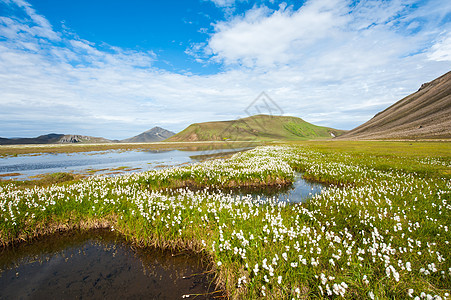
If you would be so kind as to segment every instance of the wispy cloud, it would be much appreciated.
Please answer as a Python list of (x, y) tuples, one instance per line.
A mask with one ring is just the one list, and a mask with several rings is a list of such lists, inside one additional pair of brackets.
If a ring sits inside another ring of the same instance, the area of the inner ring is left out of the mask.
[(60, 39), (59, 35), (53, 31), (52, 27), (46, 18), (36, 13), (36, 12), (29, 3), (23, 0), (3, 0), (7, 4), (11, 4), (17, 6), (17, 8), (23, 9), (24, 11), (30, 18), (27, 23), (20, 24), (12, 30), (11, 33), (18, 33), (17, 29), (20, 29), (20, 31), (27, 33), (33, 36), (46, 38), (50, 40), (57, 41)]
[(428, 57), (430, 60), (437, 61), (451, 61), (451, 33), (449, 32), (442, 32), (444, 33), (439, 36), (441, 36), (431, 48), (429, 52)]
[(261, 91), (266, 91), (284, 111), (320, 125), (349, 129), (360, 124), (385, 107), (417, 89), (422, 82), (432, 79), (451, 69), (450, 42), (450, 25), (443, 10), (451, 12), (451, 6), (440, 1), (443, 9), (434, 9), (439, 3), (433, 1), (415, 3), (403, 1), (362, 1), (355, 5), (347, 1), (327, 0), (311, 0), (297, 10), (282, 4), (276, 12), (264, 6), (255, 7), (245, 13), (215, 24), (214, 33), (202, 44), (197, 44), (187, 51), (202, 63), (213, 61), (222, 63), (225, 71), (212, 75), (179, 74), (156, 68), (153, 63), (159, 59), (155, 53), (124, 49), (104, 44), (100, 45), (78, 38), (74, 35), (55, 31), (45, 17), (38, 14), (27, 2), (18, 0), (3, 0), (3, 5), (23, 13), (0, 18), (0, 136), (36, 135), (50, 132), (75, 133), (104, 136), (110, 138), (125, 138), (158, 125), (177, 131), (194, 122), (231, 119), (245, 115), (244, 110)]
[(210, 0), (218, 7), (230, 7), (234, 5), (236, 1), (237, 0)]

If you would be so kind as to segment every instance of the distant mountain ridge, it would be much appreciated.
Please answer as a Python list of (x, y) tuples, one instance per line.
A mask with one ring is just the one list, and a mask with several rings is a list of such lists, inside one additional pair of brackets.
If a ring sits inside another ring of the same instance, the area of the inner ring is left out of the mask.
[(84, 143), (110, 143), (115, 142), (105, 138), (80, 135), (70, 135), (50, 133), (52, 134), (42, 135), (35, 138), (14, 138), (10, 139), (6, 138), (0, 138), (0, 145), (30, 144), (61, 144)]
[(157, 126), (151, 129), (144, 132), (136, 136), (122, 140), (119, 142), (126, 143), (140, 143), (155, 142), (162, 141), (175, 135), (175, 133), (167, 130)]
[(0, 144), (3, 145), (25, 144), (46, 144), (57, 143), (64, 135), (65, 134), (60, 134), (50, 133), (52, 134), (42, 135), (35, 138), (14, 138), (10, 139), (6, 138), (0, 138)]
[(193, 141), (212, 141), (235, 140), (240, 141), (257, 140), (261, 141), (280, 140), (297, 140), (320, 139), (331, 138), (342, 135), (345, 131), (331, 128), (314, 125), (296, 117), (286, 116), (255, 115), (250, 117), (229, 121), (224, 121), (197, 123), (192, 124), (182, 131), (166, 140), (169, 142), (182, 141), (186, 142)]
[(133, 137), (119, 141), (120, 140), (111, 140), (101, 137), (96, 137), (81, 135), (69, 135), (53, 133), (39, 136), (34, 138), (4, 138), (0, 137), (0, 145), (34, 144), (75, 144), (79, 143), (83, 144), (104, 143), (115, 143), (119, 142), (128, 143), (142, 143), (162, 141), (174, 135), (175, 133), (157, 126), (153, 128)]
[(375, 115), (372, 119), (341, 136), (340, 139), (367, 139), (365, 140), (378, 139), (451, 139), (451, 71), (430, 82), (422, 84), (418, 91), (400, 100), (391, 106)]

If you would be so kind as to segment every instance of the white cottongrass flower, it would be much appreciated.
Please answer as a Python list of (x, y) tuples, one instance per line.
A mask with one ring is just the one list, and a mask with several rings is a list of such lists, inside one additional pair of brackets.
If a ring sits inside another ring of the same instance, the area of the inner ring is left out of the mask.
[(257, 263), (254, 268), (253, 271), (255, 275), (257, 275), (259, 270), (259, 266), (258, 263)]
[(411, 271), (412, 271), (411, 267), (411, 263), (410, 262), (406, 262), (406, 270), (410, 272)]

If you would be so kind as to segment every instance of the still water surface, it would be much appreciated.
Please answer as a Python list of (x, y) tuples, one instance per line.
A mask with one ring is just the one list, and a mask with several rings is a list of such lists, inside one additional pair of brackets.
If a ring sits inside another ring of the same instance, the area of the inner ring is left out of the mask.
[(13, 176), (4, 176), (4, 179), (17, 179), (22, 180), (27, 179), (31, 176), (47, 173), (66, 172), (72, 172), (84, 174), (112, 174), (145, 171), (158, 168), (196, 162), (204, 158), (222, 153), (226, 154), (251, 149), (249, 148), (237, 148), (233, 149), (193, 150), (195, 151), (180, 150), (149, 150), (119, 151), (115, 150), (109, 151), (98, 151), (74, 153), (48, 153), (29, 155), (20, 155), (16, 157), (4, 157), (0, 158), (0, 175), (5, 174), (18, 173), (21, 175)]
[[(302, 173), (296, 173), (295, 180), (292, 185), (285, 188), (280, 189), (276, 190), (269, 195), (276, 198), (280, 201), (286, 201), (294, 203), (304, 202), (316, 195), (321, 193), (321, 192), (328, 187), (323, 184), (306, 180), (302, 178)], [(267, 195), (258, 195), (256, 196), (267, 197)]]
[(202, 262), (200, 257), (192, 254), (184, 253), (175, 253), (152, 248), (142, 249), (134, 249), (121, 237), (106, 229), (83, 232), (75, 231), (63, 233), (57, 233), (34, 242), (0, 250), (0, 299), (159, 299), (182, 299), (182, 295), (200, 295), (195, 299), (211, 299), (215, 296), (221, 296), (221, 292), (215, 291), (212, 279), (203, 273), (207, 267)]

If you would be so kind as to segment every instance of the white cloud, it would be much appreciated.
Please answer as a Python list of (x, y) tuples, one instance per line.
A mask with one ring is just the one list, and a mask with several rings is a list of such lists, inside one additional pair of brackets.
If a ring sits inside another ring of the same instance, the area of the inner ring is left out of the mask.
[(283, 65), (304, 65), (313, 59), (318, 62), (329, 63), (357, 64), (364, 66), (370, 62), (372, 66), (387, 63), (387, 58), (396, 59), (409, 54), (413, 49), (418, 50), (421, 46), (423, 36), (413, 36), (402, 34), (399, 28), (403, 26), (408, 27), (411, 23), (403, 20), (412, 10), (408, 1), (361, 1), (354, 6), (350, 1), (336, 0), (310, 0), (297, 10), (281, 5), (279, 10), (273, 11), (264, 6), (251, 9), (243, 16), (237, 16), (230, 21), (220, 22), (215, 25), (215, 32), (210, 39), (205, 51), (213, 54), (213, 59), (229, 65), (239, 65), (247, 67), (279, 67)]
[(428, 57), (430, 60), (439, 61), (451, 61), (451, 33), (447, 33), (449, 34), (446, 34), (437, 42), (431, 47)]
[[(274, 12), (265, 7), (257, 7), (240, 16), (216, 24), (215, 32), (205, 44), (196, 45), (187, 52), (204, 60), (209, 58), (224, 62), (226, 70), (213, 75), (197, 75), (179, 74), (155, 68), (152, 63), (159, 58), (152, 52), (141, 52), (105, 45), (101, 46), (55, 31), (44, 17), (40, 16), (25, 1), (16, 1), (29, 15), (24, 19), (0, 17), (0, 129), (0, 136), (37, 135), (49, 132), (72, 133), (102, 136), (109, 138), (127, 138), (158, 124), (176, 132), (194, 122), (233, 119), (246, 116), (244, 110), (261, 91), (266, 91), (285, 112), (321, 125), (349, 129), (360, 124), (385, 107), (417, 89), (421, 84), (449, 71), (449, 26), (437, 25), (445, 15), (440, 9), (435, 14), (425, 8), (411, 9), (406, 2), (363, 2), (354, 8), (345, 1), (331, 0), (311, 0), (298, 10), (283, 6)], [(417, 22), (422, 29), (413, 35), (404, 33), (411, 22)]]
[(210, 0), (218, 7), (230, 7), (234, 5), (236, 1), (234, 0)]
[(246, 13), (244, 17), (237, 17), (231, 21), (218, 23), (215, 27), (216, 32), (209, 41), (209, 50), (214, 54), (216, 59), (221, 60), (228, 64), (239, 63), (248, 67), (257, 66), (271, 66), (275, 64), (286, 64), (309, 53), (298, 50), (307, 49), (327, 37), (332, 36), (336, 33), (336, 28), (344, 25), (347, 18), (341, 2), (333, 1), (311, 1), (307, 3), (297, 11), (281, 6), (278, 11), (272, 12), (267, 7), (260, 7), (252, 9)]
[(23, 0), (11, 0), (7, 1), (15, 4), (19, 7), (24, 9), (26, 13), (30, 18), (33, 23), (33, 26), (26, 26), (28, 25), (21, 26), (21, 30), (36, 36), (50, 39), (56, 41), (60, 40), (59, 35), (53, 31), (52, 27), (48, 21), (42, 16), (36, 13), (36, 11), (32, 8), (30, 4)]

